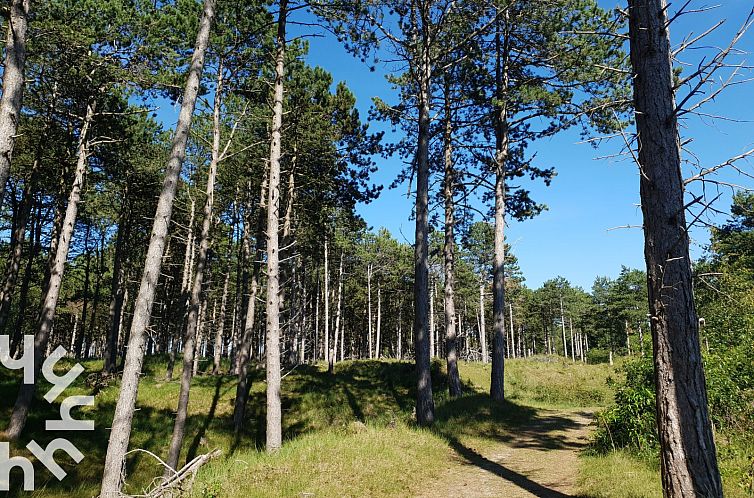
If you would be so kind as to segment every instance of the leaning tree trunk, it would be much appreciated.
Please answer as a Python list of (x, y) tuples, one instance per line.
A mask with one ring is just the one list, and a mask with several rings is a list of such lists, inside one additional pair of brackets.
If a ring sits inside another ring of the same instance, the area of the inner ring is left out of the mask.
[(663, 489), (665, 497), (722, 497), (723, 493), (708, 408), (706, 387), (699, 341), (698, 319), (694, 305), (689, 240), (685, 218), (684, 191), (681, 173), (680, 142), (674, 91), (672, 59), (667, 24), (667, 0), (629, 0), (630, 21), (629, 25), (631, 61), (635, 75), (633, 79), (640, 175), (640, 189), (644, 227), (649, 303), (654, 350), (657, 419), (660, 444)]
[[(169, 478), (177, 468), (187, 420), (189, 399), (192, 376), (195, 374), (197, 362), (195, 350), (201, 347), (201, 342), (197, 341), (199, 317), (205, 270), (207, 266), (212, 227), (215, 183), (220, 155), (220, 109), (222, 94), (222, 66), (219, 71), (215, 91), (213, 111), (213, 132), (212, 153), (207, 180), (203, 222), (200, 235), (200, 243), (197, 264), (191, 291), (185, 336), (180, 392), (174, 427), (166, 463), (171, 468), (166, 468), (164, 476)], [(226, 297), (228, 281), (226, 277), (224, 291)]]
[(5, 186), (10, 174), (11, 161), (20, 118), (24, 87), (24, 74), (26, 55), (26, 41), (27, 21), (31, 0), (11, 0), (6, 41), (5, 45), (6, 49), (4, 67), (2, 97), (0, 99), (0, 207), (2, 207), (5, 193)]
[(51, 266), (50, 276), (38, 318), (38, 326), (34, 341), (34, 383), (28, 384), (22, 384), (12, 412), (6, 435), (9, 440), (17, 440), (24, 428), (40, 374), (45, 353), (52, 328), (71, 241), (75, 227), (81, 193), (87, 168), (88, 148), (88, 132), (94, 116), (95, 103), (89, 103), (87, 107), (86, 115), (81, 128), (77, 148), (77, 161), (72, 188), (69, 195), (62, 226), (56, 247), (55, 257)]
[(509, 77), (507, 68), (509, 49), (509, 41), (506, 10), (504, 17), (506, 19), (505, 34), (500, 33), (500, 22), (496, 23), (496, 80), (497, 106), (495, 120), (496, 151), (495, 156), (495, 210), (493, 280), (493, 338), (491, 384), (490, 393), (493, 400), (504, 401), (504, 369), (506, 336), (505, 325), (505, 280), (504, 271), (505, 249), (505, 187), (506, 165), (508, 153), (508, 137), (507, 110), (505, 100)]
[(267, 380), (266, 400), (267, 408), (266, 433), (266, 452), (276, 452), (282, 446), (282, 432), (280, 354), (280, 305), (279, 256), (280, 180), (280, 170), (284, 89), (286, 34), (287, 0), (281, 0), (278, 20), (275, 57), (276, 68), (275, 73), (272, 133), (270, 152), (267, 229), (267, 270), (268, 275), (267, 298), (266, 376)]
[(180, 113), (166, 170), (164, 184), (158, 202), (141, 282), (134, 310), (120, 393), (116, 407), (106, 457), (100, 498), (115, 498), (119, 495), (122, 484), (121, 477), (125, 456), (129, 441), (138, 388), (138, 384), (143, 364), (146, 335), (161, 267), (178, 182), (186, 152), (186, 147), (192, 118), (199, 89), (205, 54), (209, 39), (211, 23), (214, 16), (215, 0), (205, 0), (194, 51), (183, 95)]
[(429, 49), (425, 46), (422, 50), (422, 58), (419, 70), (419, 108), (418, 141), (416, 157), (416, 195), (415, 216), (416, 220), (414, 261), (415, 265), (414, 286), (414, 303), (415, 311), (413, 329), (414, 333), (417, 382), (416, 417), (419, 425), (431, 425), (434, 421), (434, 403), (432, 390), (429, 327), (429, 281), (428, 248), (429, 222), (428, 213), (429, 171), (429, 147), (431, 118), (430, 113), (430, 94), (431, 70)]
[(446, 75), (445, 84), (445, 119), (444, 142), (444, 184), (445, 218), (444, 260), (445, 278), (444, 299), (445, 317), (445, 334), (447, 354), (447, 366), (449, 393), (451, 397), (457, 397), (461, 395), (461, 385), (458, 367), (457, 336), (454, 289), (455, 279), (455, 214), (454, 194), (455, 182), (455, 174), (453, 161), (451, 107), (450, 88), (450, 77)]

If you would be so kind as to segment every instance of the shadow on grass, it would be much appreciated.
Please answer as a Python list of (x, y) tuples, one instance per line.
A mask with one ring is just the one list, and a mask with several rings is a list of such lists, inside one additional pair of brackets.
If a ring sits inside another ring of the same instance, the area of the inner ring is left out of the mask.
[[(413, 426), (413, 410), (416, 392), (414, 363), (383, 361), (348, 361), (336, 365), (334, 375), (330, 375), (319, 365), (301, 365), (284, 380), (282, 394), (284, 439), (289, 440), (314, 431), (347, 429), (356, 421), (378, 425), (392, 424), (397, 420)], [(459, 455), (475, 465), (498, 475), (539, 496), (565, 496), (560, 494), (544, 494), (545, 488), (475, 452), (462, 444), (465, 437), (478, 437), (519, 447), (547, 449), (572, 448), (577, 446), (559, 433), (575, 426), (572, 420), (511, 402), (495, 403), (469, 383), (463, 385), (465, 396), (449, 400), (447, 393), (447, 380), (439, 361), (432, 363), (432, 377), (437, 402), (436, 423), (431, 430), (446, 441)], [(227, 449), (226, 458), (233, 458), (233, 451), (262, 448), (265, 440), (265, 392), (263, 369), (250, 369), (251, 388), (242, 432), (236, 446), (233, 428), (232, 411), (236, 376), (198, 376), (192, 383), (191, 406), (204, 406), (198, 414), (194, 407), (187, 421), (187, 459), (196, 456), (204, 444)], [(77, 466), (61, 453), (55, 457), (70, 475), (61, 482), (39, 467), (37, 474), (37, 489), (44, 488), (55, 496), (90, 496), (97, 494), (119, 385), (115, 384), (104, 389), (97, 397), (96, 410), (87, 411), (85, 417), (95, 421), (95, 432), (66, 435), (87, 457)], [(178, 382), (164, 382), (164, 363), (159, 359), (148, 359), (140, 391), (138, 410), (134, 415), (130, 448), (141, 448), (161, 456), (172, 433)], [(57, 435), (44, 432), (44, 421), (59, 418), (59, 406), (35, 399), (25, 436), (18, 449), (34, 438), (43, 447)], [(140, 492), (153, 477), (162, 473), (156, 461), (142, 453), (134, 453), (127, 460), (128, 492)], [(17, 392), (20, 377), (0, 371), (0, 419), (7, 419)], [(90, 392), (83, 384), (83, 374), (76, 386), (82, 392)], [(20, 474), (14, 472), (11, 482), (20, 483)], [(17, 490), (9, 496), (20, 497), (24, 494)]]

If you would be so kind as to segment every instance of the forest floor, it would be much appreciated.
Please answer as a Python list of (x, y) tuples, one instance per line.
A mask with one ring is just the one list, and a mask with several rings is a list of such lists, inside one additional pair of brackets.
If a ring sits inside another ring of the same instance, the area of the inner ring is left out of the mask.
[[(506, 401), (498, 404), (489, 399), (490, 364), (460, 362), (464, 396), (454, 399), (448, 398), (444, 362), (435, 359), (431, 368), (437, 419), (431, 428), (418, 428), (414, 422), (415, 376), (413, 363), (390, 360), (342, 362), (331, 376), (324, 365), (302, 365), (286, 373), (282, 389), (284, 446), (277, 454), (269, 455), (262, 450), (265, 438), (265, 385), (263, 368), (254, 369), (244, 430), (239, 439), (234, 438), (232, 419), (236, 377), (202, 372), (192, 383), (186, 438), (180, 462), (219, 448), (223, 455), (199, 470), (190, 498), (347, 497), (514, 497), (649, 498), (661, 496), (657, 458), (643, 459), (621, 450), (601, 455), (587, 448), (596, 413), (613, 403), (614, 393), (607, 379), (621, 377), (621, 369), (604, 364), (587, 365), (551, 356), (506, 361), (505, 377)], [(78, 465), (60, 452), (55, 457), (68, 474), (61, 483), (37, 464), (35, 493), (23, 493), (16, 488), (21, 479), (17, 468), (11, 475), (11, 497), (91, 498), (97, 495), (119, 386), (117, 378), (105, 386), (89, 386), (84, 380), (101, 369), (101, 361), (82, 362), (87, 370), (65, 394), (95, 395), (95, 406), (78, 408), (75, 417), (95, 421), (95, 431), (65, 434), (86, 457)], [(172, 430), (179, 389), (179, 370), (171, 381), (165, 381), (165, 358), (148, 358), (141, 381), (130, 446), (164, 457)], [(52, 405), (37, 397), (21, 442), (11, 447), (11, 454), (31, 455), (22, 448), (32, 439), (44, 447), (58, 435), (45, 431), (45, 421), (60, 418), (59, 400)], [(125, 493), (142, 495), (162, 472), (159, 463), (146, 452), (133, 452), (128, 456)], [(8, 420), (20, 383), (19, 371), (0, 370), (0, 420)], [(738, 489), (736, 476), (723, 476), (727, 497), (748, 497), (747, 490)], [(45, 393), (48, 387), (43, 381), (40, 391)]]
[(507, 439), (480, 451), (458, 444), (452, 445), (454, 454), (448, 465), (441, 473), (441, 478), (429, 485), (425, 492), (418, 495), (423, 498), (450, 496), (466, 498), (487, 498), (504, 496), (509, 498), (530, 497), (556, 498), (577, 495), (579, 487), (578, 481), (580, 466), (579, 453), (587, 447), (595, 413), (590, 410), (553, 410), (539, 409), (532, 419), (511, 431)]

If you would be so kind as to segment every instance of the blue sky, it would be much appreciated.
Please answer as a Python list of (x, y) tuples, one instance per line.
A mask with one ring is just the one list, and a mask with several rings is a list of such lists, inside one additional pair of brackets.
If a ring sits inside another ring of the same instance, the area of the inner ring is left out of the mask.
[[(577, 131), (572, 131), (534, 144), (529, 151), (537, 151), (537, 166), (557, 168), (558, 175), (549, 188), (539, 184), (531, 184), (534, 199), (549, 206), (549, 210), (532, 220), (509, 223), (507, 236), (530, 287), (538, 287), (545, 280), (560, 275), (589, 290), (596, 276), (617, 276), (622, 265), (643, 269), (643, 242), (639, 201), (639, 181), (636, 166), (627, 158), (607, 158), (621, 149), (622, 141), (616, 140), (597, 149), (582, 143)], [(736, 118), (738, 122), (696, 117), (682, 121), (684, 138), (694, 138), (691, 147), (703, 166), (712, 166), (754, 147), (754, 82), (732, 87), (703, 109), (710, 114)], [(329, 34), (319, 32), (320, 36), (309, 38), (310, 50), (307, 59), (308, 64), (321, 66), (333, 74), (335, 82), (345, 81), (355, 94), (362, 119), (366, 119), (373, 97), (378, 96), (388, 102), (396, 102), (395, 93), (384, 78), (391, 68), (379, 64), (372, 73), (365, 64), (354, 58)], [(414, 199), (407, 198), (407, 185), (392, 190), (387, 188), (403, 166), (398, 158), (377, 158), (378, 170), (372, 182), (385, 185), (382, 195), (370, 204), (358, 206), (358, 211), (373, 228), (385, 227), (398, 239), (409, 243), (413, 240), (414, 224), (410, 219)], [(702, 47), (725, 46), (743, 22), (752, 7), (750, 0), (730, 0), (714, 10), (680, 17), (671, 28), (672, 39), (676, 44), (691, 33), (700, 34), (722, 19), (727, 19), (725, 25), (708, 38)], [(692, 229), (692, 256), (700, 258), (708, 241), (707, 228)], [(732, 183), (754, 187), (750, 178), (728, 171), (720, 178)], [(177, 117), (177, 109), (167, 104), (159, 113), (166, 125), (172, 125)], [(743, 38), (737, 48), (746, 52), (754, 52), (754, 30)], [(730, 204), (730, 190), (723, 190), (714, 207), (727, 212)], [(699, 49), (686, 54), (684, 60), (697, 64), (710, 50)], [(290, 24), (289, 37), (312, 33), (313, 27)], [(749, 173), (754, 173), (753, 162), (744, 162), (739, 165)], [(720, 223), (725, 221), (726, 215), (714, 215), (709, 221)], [(599, 1), (604, 8), (615, 7), (615, 1)], [(754, 57), (742, 54), (734, 60), (740, 62)], [(373, 123), (373, 130), (384, 130), (382, 123)], [(296, 13), (291, 21), (301, 20), (302, 13)], [(718, 194), (710, 186), (707, 193), (714, 197)], [(700, 7), (702, 3), (694, 0), (690, 8)], [(397, 138), (388, 133), (387, 140)]]
[[(643, 269), (643, 238), (640, 228), (616, 228), (626, 226), (641, 226), (638, 171), (633, 163), (624, 159), (596, 159), (616, 153), (620, 145), (617, 141), (596, 150), (586, 144), (579, 144), (581, 139), (576, 132), (569, 132), (535, 144), (531, 149), (536, 151), (539, 165), (556, 167), (558, 174), (551, 187), (531, 185), (535, 198), (549, 206), (549, 210), (535, 219), (520, 223), (511, 221), (507, 231), (509, 243), (517, 256), (529, 286), (536, 287), (549, 278), (562, 275), (575, 284), (589, 289), (596, 275), (616, 276), (622, 265)], [(309, 64), (322, 66), (332, 73), (336, 81), (345, 81), (356, 95), (358, 106), (364, 119), (374, 96), (393, 102), (395, 93), (383, 77), (390, 68), (378, 65), (376, 72), (369, 72), (365, 65), (351, 56), (331, 36), (310, 39)], [(750, 148), (754, 139), (754, 123), (728, 123), (718, 120), (690, 119), (684, 123), (686, 136), (694, 138), (693, 149), (705, 165), (713, 165)], [(413, 200), (406, 197), (406, 185), (394, 190), (385, 189), (380, 198), (370, 204), (358, 207), (360, 213), (374, 228), (385, 227), (399, 239), (410, 242), (413, 236), (414, 224), (409, 218)], [(708, 43), (721, 44), (731, 37), (751, 9), (750, 2), (732, 1), (714, 11), (681, 17), (671, 29), (674, 42), (680, 41), (689, 32), (701, 33), (723, 17), (729, 21)], [(705, 108), (708, 113), (754, 120), (754, 108), (751, 84), (730, 88), (727, 94)], [(402, 165), (397, 158), (379, 158), (374, 183), (387, 185), (392, 182)], [(695, 257), (700, 256), (707, 241), (707, 230), (698, 229), (693, 232), (695, 242), (691, 250)], [(750, 52), (754, 45), (751, 32), (738, 46)], [(754, 186), (748, 179), (728, 174), (732, 182)], [(716, 206), (728, 210), (730, 196), (725, 193)], [(605, 8), (613, 6), (614, 2), (601, 2)], [(699, 59), (701, 51), (686, 58)], [(751, 172), (751, 163), (742, 165)]]

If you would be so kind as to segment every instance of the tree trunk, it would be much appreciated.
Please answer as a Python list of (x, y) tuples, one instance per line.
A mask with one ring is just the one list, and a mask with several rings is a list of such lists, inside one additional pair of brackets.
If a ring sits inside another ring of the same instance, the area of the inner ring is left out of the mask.
[[(31, 211), (36, 183), (38, 161), (35, 161), (32, 170), (31, 177), (26, 180), (21, 201), (18, 205), (14, 219), (15, 224), (12, 228), (10, 245), (5, 281), (0, 294), (0, 333), (4, 333), (10, 310), (11, 301), (17, 280), (20, 271), (26, 227)], [(24, 309), (19, 309), (19, 313), (23, 313)]]
[(227, 302), (230, 277), (230, 269), (226, 274), (221, 301), (219, 324), (216, 324), (215, 341), (213, 351), (213, 375), (218, 375), (222, 374), (222, 367), (221, 365), (224, 340), (224, 327), (227, 309)]
[(69, 194), (68, 203), (66, 208), (47, 287), (47, 291), (44, 297), (38, 320), (38, 328), (35, 335), (34, 350), (34, 365), (35, 373), (33, 384), (22, 384), (12, 412), (6, 435), (9, 440), (17, 440), (24, 428), (40, 374), (43, 360), (50, 337), (71, 241), (75, 226), (80, 198), (88, 162), (88, 132), (94, 116), (95, 103), (89, 103), (87, 107), (86, 115), (79, 136), (77, 148), (77, 161), (72, 188)]
[(706, 388), (699, 341), (699, 324), (693, 298), (691, 264), (683, 194), (684, 190), (681, 171), (680, 142), (673, 86), (673, 71), (669, 38), (666, 0), (629, 0), (629, 30), (638, 141), (638, 155), (648, 283), (648, 292), (654, 350), (657, 415), (664, 496), (669, 498), (697, 496), (704, 497), (722, 497), (723, 493), (708, 408)]
[(418, 78), (419, 82), (419, 92), (418, 105), (419, 109), (418, 140), (416, 159), (416, 202), (415, 211), (416, 225), (415, 232), (414, 319), (413, 329), (414, 333), (417, 383), (416, 417), (419, 425), (431, 425), (434, 421), (434, 403), (432, 389), (429, 334), (429, 277), (428, 254), (429, 221), (428, 217), (429, 181), (429, 147), (431, 119), (430, 115), (431, 83), (431, 72), (429, 47), (423, 46)]
[[(109, 312), (109, 327), (103, 369), (104, 373), (113, 373), (116, 368), (120, 331), (120, 318), (124, 302), (125, 282), (122, 268), (124, 244), (129, 237), (130, 228), (129, 209), (125, 209), (121, 216), (116, 237), (115, 250), (113, 261), (113, 270), (111, 286), (111, 302)], [(126, 186), (124, 193), (124, 202), (128, 203), (128, 187)]]
[(73, 351), (72, 349), (73, 357), (79, 359), (81, 356), (81, 350), (83, 345), (84, 331), (86, 330), (88, 309), (89, 305), (89, 292), (91, 268), (92, 251), (89, 245), (89, 241), (91, 230), (91, 225), (87, 223), (87, 226), (84, 239), (85, 261), (84, 277), (83, 300), (83, 304), (81, 316), (81, 332), (72, 343)]
[[(196, 340), (198, 335), (199, 317), (205, 269), (207, 267), (214, 213), (214, 194), (217, 169), (220, 158), (220, 116), (223, 87), (223, 75), (222, 64), (220, 64), (214, 98), (213, 113), (213, 137), (211, 157), (206, 187), (206, 195), (200, 239), (199, 251), (196, 270), (191, 290), (184, 345), (183, 366), (178, 404), (172, 437), (166, 462), (170, 468), (166, 468), (164, 476), (168, 478), (178, 467), (179, 456), (185, 432), (192, 375), (196, 375), (198, 359), (195, 355), (195, 347), (201, 347), (201, 340)], [(223, 297), (227, 297), (228, 280), (226, 277)]]
[(36, 212), (30, 228), (30, 248), (19, 293), (18, 313), (15, 322), (11, 339), (11, 356), (15, 358), (16, 349), (23, 336), (23, 324), (25, 319), (28, 300), (28, 294), (31, 283), (33, 269), (36, 258), (41, 249), (42, 215), (42, 204), (40, 200), (37, 204)]
[(496, 90), (498, 103), (496, 113), (495, 135), (496, 139), (495, 164), (495, 212), (493, 278), (493, 341), (491, 383), (490, 393), (493, 400), (504, 401), (505, 321), (505, 280), (504, 271), (505, 249), (505, 181), (508, 152), (508, 135), (507, 112), (505, 99), (508, 86), (508, 68), (509, 40), (507, 23), (508, 11), (502, 16), (506, 19), (505, 34), (501, 43), (500, 21), (496, 23)]
[(564, 315), (563, 300), (561, 295), (560, 300), (561, 324), (562, 337), (563, 343), (564, 354), (564, 358), (568, 358), (568, 345), (566, 337), (565, 320)]
[(489, 359), (487, 346), (486, 325), (485, 299), (484, 298), (485, 285), (482, 280), (480, 283), (480, 301), (479, 324), (480, 345), (482, 358), (482, 363), (488, 363)]
[[(335, 355), (334, 362), (337, 362), (338, 340), (341, 324), (342, 302), (343, 274), (343, 252), (341, 252), (338, 279), (338, 289), (336, 313), (335, 324), (335, 343), (334, 347)], [(341, 353), (341, 362), (343, 359)], [(342, 348), (342, 340), (340, 344)]]
[(372, 318), (372, 308), (371, 291), (372, 269), (372, 264), (370, 263), (367, 267), (367, 318), (368, 340), (368, 355), (369, 359), (373, 359), (373, 341)]
[(280, 0), (277, 30), (275, 58), (276, 67), (275, 74), (271, 148), (270, 149), (268, 208), (267, 227), (267, 335), (266, 339), (267, 381), (266, 401), (267, 407), (266, 434), (266, 452), (276, 452), (282, 446), (282, 419), (280, 394), (281, 386), (280, 361), (280, 303), (279, 266), (279, 250), (278, 237), (280, 210), (280, 168), (283, 113), (286, 35), (287, 0)]
[(31, 0), (11, 0), (5, 48), (6, 50), (4, 66), (2, 96), (0, 100), (0, 208), (4, 199), (5, 193), (5, 186), (9, 178), (12, 157), (21, 111), (25, 81), (24, 75), (26, 56), (26, 43), (27, 21)]
[(185, 156), (188, 136), (199, 88), (216, 0), (205, 0), (194, 51), (181, 103), (181, 109), (166, 170), (162, 191), (159, 198), (146, 257), (145, 266), (134, 310), (120, 393), (116, 406), (107, 450), (100, 498), (117, 498), (122, 485), (121, 478), (123, 464), (129, 441), (140, 376), (143, 364), (146, 339), (145, 333), (149, 323), (162, 262), (179, 176)]
[(381, 287), (378, 282), (378, 302), (377, 306), (376, 327), (375, 350), (375, 359), (380, 359), (381, 339)]
[(329, 334), (330, 330), (329, 315), (329, 305), (330, 301), (329, 288), (329, 262), (328, 241), (325, 235), (324, 250), (324, 330), (324, 361), (329, 364), (330, 360), (330, 339)]
[(451, 397), (457, 397), (461, 395), (461, 385), (458, 364), (456, 315), (455, 308), (455, 213), (454, 193), (455, 187), (455, 175), (453, 159), (452, 137), (451, 92), (450, 77), (448, 73), (445, 78), (445, 125), (443, 141), (444, 151), (444, 182), (443, 189), (445, 217), (444, 260), (445, 285), (444, 289), (445, 337), (447, 353), (446, 357), (449, 393)]
[(432, 282), (432, 289), (430, 290), (429, 301), (429, 342), (430, 358), (436, 357), (435, 324), (435, 313), (434, 306), (436, 291), (436, 284), (431, 276), (430, 279)]

